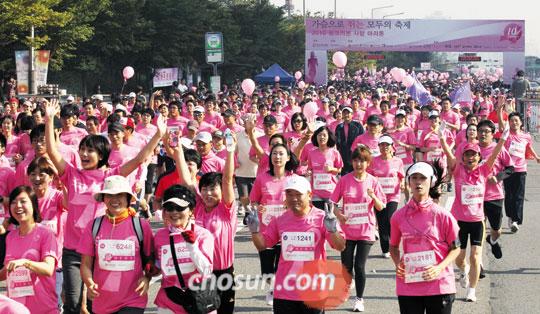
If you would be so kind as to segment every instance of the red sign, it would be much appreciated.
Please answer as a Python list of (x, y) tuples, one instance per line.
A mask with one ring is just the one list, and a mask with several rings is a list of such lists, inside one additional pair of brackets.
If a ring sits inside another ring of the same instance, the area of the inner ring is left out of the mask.
[(481, 61), (481, 57), (479, 56), (464, 55), (460, 55), (458, 58), (458, 61), (471, 62), (477, 62)]
[(364, 58), (366, 60), (384, 60), (385, 58), (385, 56), (381, 54), (367, 54), (369, 55), (365, 55)]

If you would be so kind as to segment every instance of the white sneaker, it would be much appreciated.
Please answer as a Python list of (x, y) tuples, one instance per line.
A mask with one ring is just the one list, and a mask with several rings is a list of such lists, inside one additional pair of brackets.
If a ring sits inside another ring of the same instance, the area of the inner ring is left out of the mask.
[(512, 222), (511, 226), (510, 228), (512, 233), (516, 233), (519, 229), (519, 227), (517, 223), (518, 222)]
[(353, 312), (364, 312), (365, 310), (363, 298), (356, 298), (354, 302), (353, 308)]
[(389, 254), (391, 253), (387, 252), (382, 254), (383, 256), (383, 258), (388, 259), (392, 256)]
[(469, 302), (476, 302), (477, 300), (475, 293), (475, 289), (469, 287), (467, 290), (466, 301)]
[(267, 305), (271, 305), (272, 307), (273, 303), (273, 298), (274, 300), (273, 294), (273, 290), (269, 290), (266, 295), (266, 301)]
[(462, 271), (460, 271), (459, 280), (460, 284), (462, 288), (467, 288), (469, 285), (469, 280), (468, 273), (469, 275), (470, 266), (468, 265), (466, 265), (464, 270)]

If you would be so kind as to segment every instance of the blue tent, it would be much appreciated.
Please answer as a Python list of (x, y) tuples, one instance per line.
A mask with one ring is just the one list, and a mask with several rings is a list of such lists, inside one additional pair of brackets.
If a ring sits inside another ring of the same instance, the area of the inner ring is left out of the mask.
[(278, 76), (280, 77), (280, 85), (292, 85), (296, 79), (292, 75), (288, 73), (277, 64), (274, 64), (265, 71), (255, 76), (256, 83), (263, 84), (275, 84), (275, 77)]

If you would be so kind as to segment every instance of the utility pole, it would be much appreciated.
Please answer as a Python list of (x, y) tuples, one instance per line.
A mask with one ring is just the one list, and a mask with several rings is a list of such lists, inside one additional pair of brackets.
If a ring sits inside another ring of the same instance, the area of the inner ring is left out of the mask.
[(30, 42), (29, 63), (29, 93), (32, 94), (37, 94), (36, 78), (35, 67), (35, 58), (34, 37), (34, 25), (31, 25), (30, 37), (31, 43)]
[(334, 19), (337, 19), (337, 9), (336, 9), (337, 7), (336, 2), (337, 4), (337, 0), (334, 0)]

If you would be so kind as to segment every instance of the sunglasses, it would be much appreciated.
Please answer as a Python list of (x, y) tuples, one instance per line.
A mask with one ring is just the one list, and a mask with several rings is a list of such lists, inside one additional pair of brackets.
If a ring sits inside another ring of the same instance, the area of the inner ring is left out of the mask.
[(298, 120), (294, 120), (295, 123), (303, 123), (303, 120), (299, 119)]

